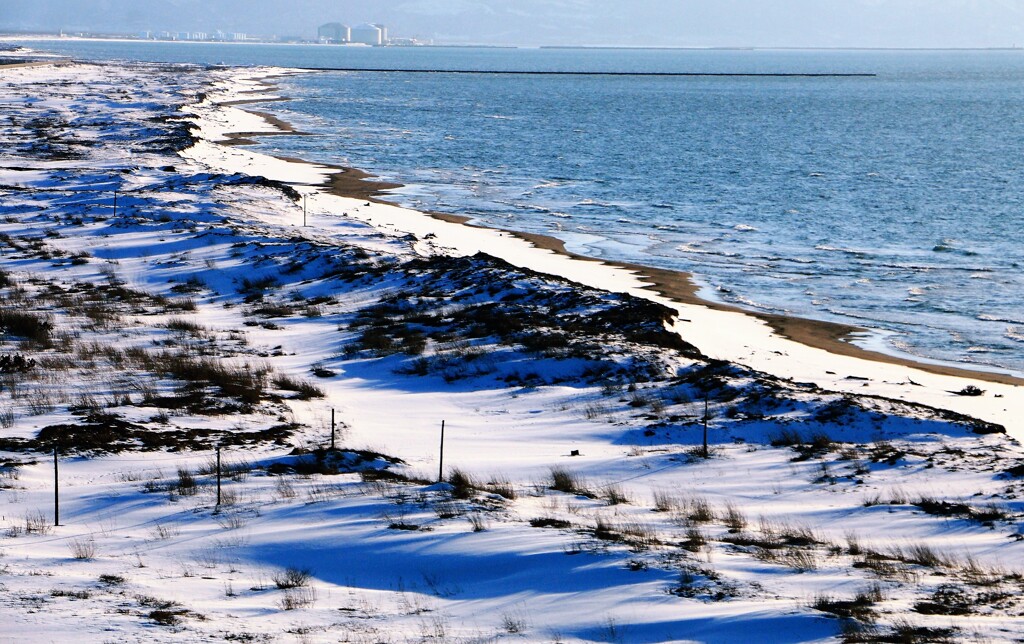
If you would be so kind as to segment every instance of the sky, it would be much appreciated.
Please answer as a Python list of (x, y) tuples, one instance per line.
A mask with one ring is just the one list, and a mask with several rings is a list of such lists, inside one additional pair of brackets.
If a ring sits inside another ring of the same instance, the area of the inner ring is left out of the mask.
[(1024, 0), (372, 0), (0, 0), (0, 30), (140, 32), (148, 30), (191, 31), (230, 31), (266, 35), (314, 37), (318, 24), (337, 21), (352, 25), (364, 22), (387, 23), (393, 35), (457, 44), (548, 45), (834, 47), (1024, 47)]

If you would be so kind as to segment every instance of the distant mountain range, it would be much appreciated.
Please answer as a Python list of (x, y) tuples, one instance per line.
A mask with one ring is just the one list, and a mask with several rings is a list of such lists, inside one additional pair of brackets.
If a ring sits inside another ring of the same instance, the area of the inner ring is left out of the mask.
[(215, 30), (312, 37), (319, 24), (334, 21), (349, 23), (376, 22), (386, 23), (395, 35), (435, 39), (439, 42), (548, 45), (561, 44), (589, 44), (679, 46), (1011, 46), (1024, 43), (1024, 3), (1014, 0), (747, 0), (475, 0), (305, 0), (298, 2), (275, 0), (1, 0), (0, 29), (132, 32), (147, 30)]

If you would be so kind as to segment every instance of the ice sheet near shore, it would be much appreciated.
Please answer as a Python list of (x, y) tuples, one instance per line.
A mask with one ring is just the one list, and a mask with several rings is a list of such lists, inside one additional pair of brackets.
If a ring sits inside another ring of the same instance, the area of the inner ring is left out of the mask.
[[(0, 603), (4, 636), (20, 641), (340, 641), (804, 641), (906, 635), (1012, 641), (1019, 636), (1023, 449), (990, 423), (1021, 433), (1019, 390), (985, 383), (986, 396), (970, 399), (949, 394), (972, 382), (825, 354), (775, 337), (755, 319), (661, 301), (626, 271), (534, 249), (512, 235), (440, 222), (415, 212), (327, 195), (316, 188), (332, 170), (270, 158), (216, 143), (229, 133), (270, 131), (271, 125), (224, 102), (251, 98), (270, 71), (78, 65), (0, 70), (0, 208), (3, 356), (21, 355), (35, 364), (0, 363)], [(50, 527), (53, 471), (46, 455), (54, 435), (61, 438), (61, 527)], [(456, 485), (436, 484), (440, 420), (446, 420), (445, 470), (467, 473)], [(215, 508), (213, 445), (224, 444), (223, 505)], [(700, 453), (706, 399), (710, 417), (711, 459)], [(709, 361), (662, 326), (678, 310), (672, 329), (705, 354), (744, 366)], [(334, 409), (339, 451), (327, 451)], [(301, 227), (304, 194), (310, 226)]]

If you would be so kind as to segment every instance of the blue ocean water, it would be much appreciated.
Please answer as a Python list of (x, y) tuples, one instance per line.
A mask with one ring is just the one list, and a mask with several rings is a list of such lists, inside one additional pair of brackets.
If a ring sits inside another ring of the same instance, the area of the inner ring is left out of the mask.
[(294, 76), (282, 82), (282, 92), (294, 100), (263, 107), (316, 136), (272, 137), (260, 145), (267, 152), (362, 168), (406, 185), (395, 199), (415, 207), (468, 215), (493, 226), (556, 235), (584, 254), (694, 272), (706, 295), (752, 308), (857, 324), (884, 331), (891, 347), (926, 358), (1024, 370), (1024, 52), (758, 51), (405, 49), (80, 42), (44, 44), (79, 57), (281, 66), (545, 71), (874, 73), (872, 77), (746, 77), (533, 76), (336, 72)]

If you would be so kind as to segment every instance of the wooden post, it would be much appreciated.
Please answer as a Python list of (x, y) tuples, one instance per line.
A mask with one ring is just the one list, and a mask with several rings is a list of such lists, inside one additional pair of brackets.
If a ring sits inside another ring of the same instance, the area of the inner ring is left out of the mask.
[(336, 446), (336, 442), (335, 437), (336, 437), (335, 420), (335, 410), (336, 409), (332, 408), (331, 423), (331, 450), (335, 450)]
[(307, 226), (307, 196), (303, 193), (303, 227)]
[(705, 400), (704, 398), (705, 406), (703, 420), (703, 458), (709, 458), (708, 441), (708, 431), (709, 407), (708, 394), (705, 392)]
[(445, 422), (446, 421), (442, 420), (441, 428), (440, 449), (439, 470), (438, 481), (439, 483), (443, 481), (443, 467), (444, 445)]
[(115, 188), (113, 195), (113, 217), (116, 217), (117, 213), (117, 200), (118, 192)]
[(59, 488), (58, 465), (58, 446), (56, 442), (54, 444), (53, 458), (54, 468), (54, 526), (59, 526)]
[(221, 448), (219, 444), (216, 449), (216, 463), (217, 485), (217, 495), (216, 506), (219, 508), (221, 504)]

